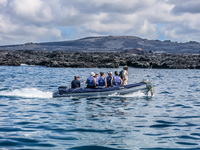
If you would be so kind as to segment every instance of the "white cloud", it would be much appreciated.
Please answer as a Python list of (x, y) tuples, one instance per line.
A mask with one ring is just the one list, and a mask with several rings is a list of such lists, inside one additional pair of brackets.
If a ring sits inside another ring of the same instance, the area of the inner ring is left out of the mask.
[[(97, 35), (129, 35), (138, 36), (144, 38), (155, 39), (159, 39), (159, 38), (183, 42), (191, 40), (200, 41), (200, 28), (199, 30), (200, 23), (199, 19), (200, 15), (200, 2), (196, 0), (130, 0), (116, 0), (112, 1), (104, 0), (78, 0), (74, 1), (58, 0), (0, 0), (0, 32), (1, 36), (0, 41), (0, 45), (6, 44), (10, 44), (31, 42), (53, 41), (75, 39), (88, 36)], [(70, 28), (72, 31), (68, 32)]]
[(7, 0), (0, 0), (0, 5), (4, 5), (4, 7), (7, 3)]
[(21, 22), (32, 23), (43, 23), (50, 22), (52, 18), (51, 9), (43, 1), (39, 0), (27, 1), (29, 0), (14, 0), (9, 3), (8, 8), (8, 9), (12, 10), (8, 12), (10, 12), (10, 17), (15, 17), (15, 21)]

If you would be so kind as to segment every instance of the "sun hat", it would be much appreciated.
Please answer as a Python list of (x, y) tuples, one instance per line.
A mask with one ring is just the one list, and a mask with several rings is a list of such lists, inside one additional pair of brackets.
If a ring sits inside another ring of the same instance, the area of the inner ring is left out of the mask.
[(95, 73), (93, 72), (91, 72), (91, 76), (95, 76)]
[(126, 65), (125, 64), (124, 69), (129, 67)]

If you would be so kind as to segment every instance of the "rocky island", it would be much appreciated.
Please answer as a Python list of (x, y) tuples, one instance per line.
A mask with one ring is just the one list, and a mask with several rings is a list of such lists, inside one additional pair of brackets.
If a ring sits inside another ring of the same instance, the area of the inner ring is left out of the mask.
[(127, 65), (132, 67), (143, 68), (155, 68), (178, 69), (200, 69), (200, 43), (196, 42), (181, 43), (177, 43), (169, 41), (164, 41), (162, 42), (157, 40), (153, 41), (148, 40), (135, 37), (126, 37), (122, 36), (118, 37), (109, 36), (107, 37), (93, 37), (72, 41), (61, 42), (39, 43), (28, 43), (23, 45), (1, 46), (0, 49), (0, 65), (13, 66), (18, 66), (22, 64), (33, 65), (38, 65), (50, 67), (73, 67), (88, 68), (92, 67), (107, 68), (116, 68), (123, 65)]

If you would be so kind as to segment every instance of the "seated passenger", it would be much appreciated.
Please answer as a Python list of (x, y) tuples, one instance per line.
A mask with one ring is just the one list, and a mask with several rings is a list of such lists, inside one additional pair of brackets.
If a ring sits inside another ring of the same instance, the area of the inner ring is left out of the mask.
[(112, 85), (113, 75), (112, 77), (112, 72), (109, 71), (108, 74), (107, 79), (106, 77), (107, 81), (107, 87), (111, 87)]
[(71, 88), (79, 88), (80, 87), (80, 83), (79, 78), (78, 76), (74, 76), (74, 79), (71, 83)]
[(86, 85), (87, 83), (87, 88), (95, 88), (96, 86), (96, 80), (95, 76), (94, 78), (95, 74), (94, 72), (91, 72), (91, 76), (87, 78)]
[(107, 79), (105, 77), (105, 73), (104, 72), (100, 72), (100, 78), (98, 80), (99, 86), (102, 87), (107, 87)]
[(96, 86), (100, 85), (99, 84), (98, 79), (98, 73), (95, 73), (96, 82)]
[(118, 86), (122, 84), (122, 80), (119, 76), (117, 71), (115, 71), (115, 77), (114, 75), (112, 85), (114, 86)]

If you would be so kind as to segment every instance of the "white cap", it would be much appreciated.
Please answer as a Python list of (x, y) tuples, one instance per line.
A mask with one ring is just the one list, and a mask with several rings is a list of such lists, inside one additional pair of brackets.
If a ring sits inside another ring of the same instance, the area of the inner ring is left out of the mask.
[(95, 76), (95, 73), (93, 72), (91, 72), (91, 76)]
[(112, 74), (111, 70), (110, 72), (109, 70), (108, 74)]

